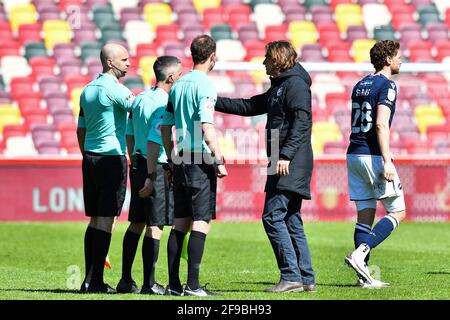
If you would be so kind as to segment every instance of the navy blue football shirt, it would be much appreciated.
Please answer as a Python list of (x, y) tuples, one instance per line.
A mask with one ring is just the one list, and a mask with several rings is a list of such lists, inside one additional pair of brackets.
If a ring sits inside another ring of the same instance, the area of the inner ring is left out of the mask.
[(397, 88), (394, 82), (381, 74), (372, 74), (365, 77), (354, 86), (352, 93), (352, 104), (351, 127), (350, 144), (346, 154), (373, 155), (381, 155), (379, 144), (377, 139), (376, 128), (376, 118), (378, 105), (384, 105), (392, 110), (389, 121), (390, 127), (394, 115), (397, 95)]

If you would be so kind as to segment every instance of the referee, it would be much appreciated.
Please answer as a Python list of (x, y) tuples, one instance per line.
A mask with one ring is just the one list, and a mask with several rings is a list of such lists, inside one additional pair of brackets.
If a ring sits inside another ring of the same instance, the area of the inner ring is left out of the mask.
[(178, 58), (170, 56), (157, 57), (153, 67), (157, 82), (155, 86), (137, 96), (134, 102), (129, 118), (127, 128), (127, 143), (129, 152), (132, 152), (130, 172), (131, 194), (130, 208), (128, 218), (130, 224), (123, 240), (122, 269), (122, 276), (117, 286), (117, 293), (140, 293), (132, 276), (132, 266), (136, 253), (139, 240), (143, 230), (147, 226), (142, 246), (142, 255), (144, 275), (144, 283), (140, 292), (144, 294), (164, 294), (164, 288), (155, 281), (155, 268), (159, 253), (160, 241), (164, 225), (173, 225), (173, 196), (164, 173), (163, 164), (167, 164), (167, 158), (162, 145), (160, 126), (167, 104), (169, 92), (172, 86), (181, 76), (181, 63)]
[[(134, 98), (133, 94), (126, 87), (119, 83), (118, 79), (124, 77), (130, 64), (128, 52), (122, 45), (109, 43), (102, 48), (100, 56), (104, 72), (86, 86), (80, 97), (80, 110), (77, 133), (78, 141), (83, 158), (82, 166), (83, 178), (83, 193), (86, 216), (90, 217), (90, 221), (85, 233), (84, 243), (86, 276), (79, 291), (93, 293), (114, 293), (117, 291), (103, 281), (104, 264), (110, 245), (112, 228), (115, 218), (120, 215), (125, 196), (127, 180), (126, 140), (125, 135), (126, 131), (127, 113), (131, 108)], [(86, 280), (92, 267), (92, 277), (88, 284)]]
[[(166, 290), (166, 295), (177, 295), (206, 296), (215, 294), (199, 285), (199, 278), (200, 266), (205, 244), (206, 236), (209, 232), (211, 220), (215, 219), (217, 177), (222, 178), (227, 175), (224, 163), (217, 141), (214, 125), (214, 108), (217, 97), (216, 91), (207, 75), (213, 68), (215, 64), (216, 43), (209, 35), (202, 35), (195, 38), (191, 44), (191, 52), (194, 64), (193, 69), (177, 81), (170, 92), (169, 101), (163, 120), (162, 135), (165, 149), (168, 157), (173, 161), (174, 217), (174, 224), (168, 240), (168, 252), (169, 284)], [(179, 276), (179, 266), (184, 238), (190, 227), (192, 227), (188, 245), (188, 272), (187, 283), (183, 291)], [(173, 144), (171, 138), (171, 127), (176, 126), (177, 157), (172, 156)]]

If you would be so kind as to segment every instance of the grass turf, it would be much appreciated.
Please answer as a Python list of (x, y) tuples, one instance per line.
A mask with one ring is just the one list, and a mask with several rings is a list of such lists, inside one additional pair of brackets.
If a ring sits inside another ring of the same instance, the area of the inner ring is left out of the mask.
[[(416, 299), (450, 299), (449, 239), (450, 223), (402, 223), (387, 240), (372, 252), (370, 265), (380, 267), (382, 280), (392, 283), (390, 288), (375, 290), (362, 289), (354, 286), (356, 278), (354, 271), (343, 264), (344, 255), (353, 249), (353, 224), (348, 222), (309, 222), (305, 224), (312, 254), (313, 264), (316, 273), (318, 292), (310, 293), (269, 294), (261, 291), (278, 281), (279, 275), (274, 256), (261, 224), (256, 223), (214, 223), (208, 237), (202, 263), (200, 279), (202, 283), (209, 282), (208, 287), (222, 295), (208, 299), (255, 300), (347, 299), (403, 300)], [(18, 299), (51, 300), (90, 299), (94, 300), (119, 299), (189, 299), (190, 297), (169, 297), (123, 294), (107, 295), (78, 294), (76, 288), (84, 275), (83, 239), (87, 223), (81, 222), (59, 223), (0, 223), (0, 300)], [(121, 245), (127, 223), (119, 222), (114, 232), (109, 254), (113, 269), (105, 271), (105, 279), (113, 288), (119, 282), (121, 271)], [(166, 244), (169, 232), (167, 228), (162, 239), (159, 259), (156, 272), (157, 282), (167, 284)], [(138, 284), (142, 285), (142, 265), (140, 243), (133, 268), (133, 275)], [(187, 262), (183, 259), (180, 267), (182, 282), (186, 279)]]

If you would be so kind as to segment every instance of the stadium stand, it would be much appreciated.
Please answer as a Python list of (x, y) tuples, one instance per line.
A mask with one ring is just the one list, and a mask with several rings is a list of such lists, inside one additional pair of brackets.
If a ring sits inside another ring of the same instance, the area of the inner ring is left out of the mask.
[[(192, 66), (189, 54), (189, 45), (194, 36), (207, 32), (217, 40), (219, 62), (242, 61), (260, 63), (264, 60), (266, 42), (282, 39), (291, 40), (303, 62), (369, 62), (368, 50), (376, 40), (395, 39), (400, 41), (405, 61), (450, 63), (450, 3), (445, 0), (412, 0), (408, 1), (388, 0), (206, 0), (59, 0), (4, 0), (0, 6), (0, 35), (2, 42), (0, 49), (0, 154), (7, 155), (60, 154), (78, 154), (74, 131), (78, 110), (79, 95), (84, 85), (101, 72), (102, 68), (98, 59), (101, 46), (108, 41), (120, 42), (130, 49), (132, 65), (123, 83), (137, 94), (154, 83), (153, 63), (159, 54), (176, 55), (181, 59), (185, 72)], [(449, 74), (427, 72), (423, 73), (404, 73), (397, 76), (399, 88), (397, 123), (392, 136), (394, 149), (400, 154), (449, 152), (450, 110)], [(345, 151), (349, 131), (350, 89), (362, 74), (355, 72), (312, 72), (313, 84), (314, 147), (316, 155), (339, 153)], [(249, 96), (262, 92), (267, 86), (269, 81), (264, 71), (231, 71), (215, 71), (212, 77), (221, 94), (232, 97)], [(263, 122), (259, 117), (243, 123), (238, 117), (220, 117), (221, 128), (259, 128)], [(221, 143), (226, 150), (238, 157), (242, 146), (236, 145), (227, 136), (221, 136)]]

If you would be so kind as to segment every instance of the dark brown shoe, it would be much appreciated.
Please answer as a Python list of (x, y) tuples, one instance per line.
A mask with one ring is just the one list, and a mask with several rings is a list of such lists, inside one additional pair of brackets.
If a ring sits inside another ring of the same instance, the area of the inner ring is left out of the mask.
[(276, 292), (280, 293), (285, 292), (300, 292), (304, 291), (303, 283), (301, 282), (294, 282), (282, 280), (280, 280), (280, 282), (274, 286), (266, 289), (263, 291), (268, 292)]
[(317, 292), (317, 290), (315, 284), (310, 284), (308, 285), (304, 285), (303, 288), (305, 292)]

